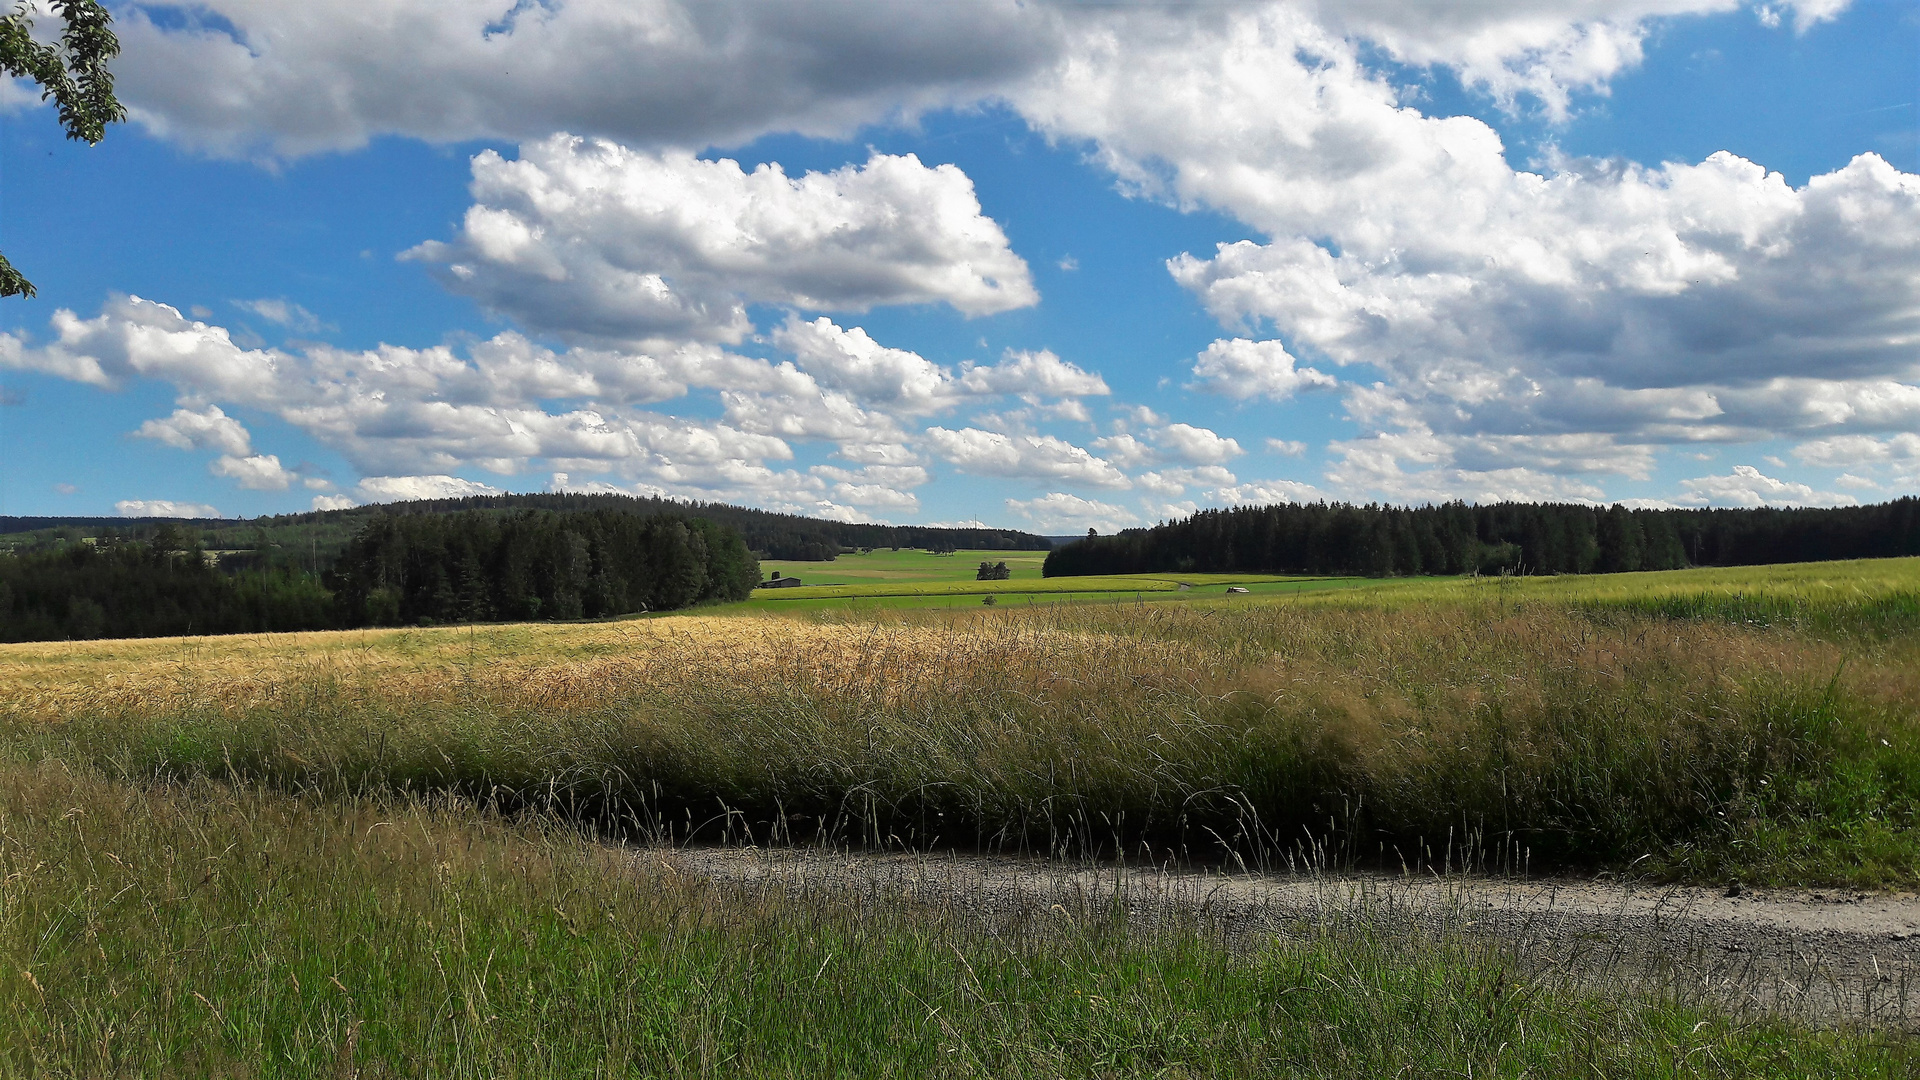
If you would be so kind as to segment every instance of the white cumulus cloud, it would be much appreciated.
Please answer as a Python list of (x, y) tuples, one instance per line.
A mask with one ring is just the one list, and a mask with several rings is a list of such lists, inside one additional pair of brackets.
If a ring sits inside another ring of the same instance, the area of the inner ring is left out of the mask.
[(963, 372), (959, 384), (974, 395), (1011, 394), (1028, 398), (1105, 396), (1111, 391), (1099, 374), (1090, 373), (1062, 359), (1048, 349), (1034, 351), (1010, 350), (999, 365), (970, 367)]
[(1140, 523), (1138, 515), (1124, 507), (1061, 492), (1053, 492), (1031, 500), (1008, 499), (1005, 504), (1011, 512), (1030, 522), (1041, 531), (1078, 531), (1090, 528), (1111, 532)]
[(1289, 503), (1304, 503), (1324, 500), (1329, 496), (1313, 485), (1293, 480), (1268, 480), (1225, 485), (1204, 493), (1209, 500), (1230, 505), (1273, 505)]
[(1240, 399), (1262, 397), (1281, 402), (1304, 389), (1336, 387), (1338, 380), (1311, 367), (1299, 367), (1281, 342), (1276, 340), (1254, 341), (1242, 338), (1216, 340), (1200, 354), (1193, 367), (1196, 388)]
[[(510, 476), (535, 464), (584, 473), (613, 472), (681, 494), (748, 499), (780, 495), (786, 483), (763, 463), (794, 456), (784, 439), (724, 423), (679, 418), (636, 408), (635, 404), (685, 395), (690, 385), (750, 385), (776, 389), (781, 380), (812, 386), (803, 374), (706, 346), (690, 346), (654, 355), (584, 348), (553, 352), (511, 332), (467, 347), (464, 354), (450, 347), (344, 350), (315, 344), (296, 350), (242, 348), (223, 327), (187, 318), (169, 305), (120, 296), (89, 320), (62, 309), (52, 316), (55, 339), (38, 347), (13, 334), (0, 335), (0, 366), (33, 369), (110, 387), (147, 377), (171, 384), (184, 399), (217, 400), (277, 417), (337, 451), (366, 477), (434, 475), (475, 468)], [(216, 470), (239, 481), (277, 487), (288, 478), (271, 455), (255, 455), (245, 429), (216, 404), (147, 422), (137, 433), (181, 448), (221, 450)], [(860, 446), (883, 445), (872, 426), (854, 425)]]
[(1806, 484), (1767, 477), (1753, 466), (1737, 465), (1729, 475), (1703, 477), (1682, 481), (1681, 487), (1688, 493), (1679, 501), (1699, 505), (1750, 507), (1773, 506), (1836, 506), (1857, 504), (1858, 500), (1848, 495), (1818, 491)]
[[(1218, 466), (1245, 453), (1238, 441), (1230, 437), (1222, 436), (1210, 429), (1184, 423), (1160, 423), (1138, 433), (1126, 432), (1094, 440), (1092, 445), (1116, 464), (1126, 467), (1168, 463), (1180, 465)], [(1156, 422), (1163, 419), (1145, 409), (1147, 416)]]
[(1838, 467), (1855, 468), (1893, 463), (1920, 462), (1920, 434), (1906, 432), (1884, 439), (1863, 435), (1840, 436), (1803, 443), (1795, 449), (1794, 455), (1807, 464), (1820, 467)]
[(253, 454), (244, 456), (223, 455), (210, 464), (209, 469), (214, 475), (232, 479), (243, 489), (263, 491), (286, 491), (296, 478), (295, 474), (284, 468), (276, 455)]
[(357, 486), (357, 492), (366, 502), (384, 502), (447, 499), (502, 494), (501, 490), (492, 486), (449, 475), (422, 475), (418, 476), (381, 476), (364, 478)]
[(828, 388), (848, 393), (867, 405), (908, 414), (933, 412), (950, 407), (960, 394), (953, 373), (911, 351), (879, 345), (862, 327), (844, 329), (823, 316), (810, 321), (792, 317), (772, 334), (774, 343), (793, 354), (798, 365)]
[(1210, 485), (1218, 488), (1236, 484), (1238, 480), (1232, 472), (1218, 465), (1205, 465), (1191, 468), (1177, 468), (1143, 472), (1134, 478), (1137, 485), (1157, 495), (1172, 497), (1184, 494), (1189, 487)]
[[(1253, 395), (1265, 369), (1287, 393), (1303, 366), (1364, 365), (1379, 381), (1348, 389), (1349, 412), (1365, 431), (1418, 447), (1437, 440), (1461, 464), (1415, 480), (1416, 458), (1342, 475), (1393, 481), (1364, 491), (1471, 495), (1491, 491), (1571, 497), (1598, 489), (1580, 474), (1644, 475), (1659, 448), (1694, 441), (1740, 442), (1799, 435), (1911, 429), (1920, 414), (1920, 180), (1869, 154), (1800, 187), (1731, 154), (1655, 167), (1559, 158), (1516, 170), (1494, 128), (1475, 118), (1431, 116), (1368, 59), (1360, 39), (1387, 42), (1409, 59), (1490, 72), (1473, 54), (1478, 40), (1500, 61), (1553, 54), (1562, 29), (1617, 24), (1639, 34), (1649, 18), (1685, 5), (1434, 6), (1422, 17), (1409, 5), (1253, 6), (1171, 16), (1130, 8), (1126, 29), (1077, 37), (1078, 58), (1019, 92), (1020, 107), (1048, 133), (1083, 142), (1131, 189), (1175, 204), (1223, 210), (1264, 236), (1173, 259), (1169, 268), (1236, 337), (1195, 361), (1198, 387)], [(1557, 69), (1559, 85), (1578, 86), (1637, 62), (1623, 53)], [(1396, 35), (1424, 19), (1479, 29)], [(1257, 337), (1286, 344), (1264, 358), (1246, 352)], [(1595, 454), (1573, 461), (1567, 439), (1587, 439)]]
[(389, 0), (373, 5), (323, 0), (294, 4), (204, 0), (159, 22), (139, 6), (116, 12), (124, 52), (116, 65), (120, 93), (138, 122), (164, 137), (213, 152), (298, 154), (358, 147), (379, 134), (399, 134), (439, 142), (540, 137), (556, 130), (581, 130), (637, 142), (682, 145), (737, 144), (773, 130), (845, 136), (862, 124), (976, 98), (1057, 57), (1057, 16), (1047, 8), (1001, 0), (955, 5), (763, 0), (582, 0), (537, 4), (468, 0)]
[(1155, 442), (1165, 458), (1189, 464), (1204, 465), (1217, 465), (1241, 455), (1245, 452), (1235, 439), (1221, 436), (1212, 430), (1183, 423), (1173, 423), (1154, 433)]
[(134, 433), (137, 437), (149, 438), (182, 450), (218, 449), (222, 452), (208, 467), (213, 475), (234, 480), (242, 489), (266, 491), (285, 491), (297, 477), (282, 466), (277, 456), (253, 453), (250, 433), (238, 421), (227, 415), (218, 406), (210, 405), (200, 410), (178, 409), (168, 417), (145, 421)]
[(228, 455), (243, 456), (251, 453), (251, 437), (245, 427), (218, 407), (210, 405), (200, 410), (181, 408), (166, 418), (146, 420), (134, 433), (137, 437), (148, 438), (181, 450), (217, 449)]
[(190, 502), (156, 499), (146, 500), (121, 500), (114, 503), (116, 512), (121, 517), (137, 518), (152, 517), (198, 519), (218, 518), (222, 516), (216, 508), (210, 505)]
[[(1890, 447), (1920, 422), (1920, 179), (1871, 154), (1799, 186), (1733, 154), (1654, 166), (1553, 157), (1516, 169), (1494, 128), (1469, 116), (1437, 116), (1382, 58), (1450, 70), (1472, 91), (1557, 121), (1641, 61), (1643, 42), (1667, 17), (1748, 9), (1804, 32), (1848, 7), (1840, 0), (1467, 0), (1088, 5), (992, 0), (966, 5), (750, 0), (581, 0), (512, 6), (464, 0), (400, 0), (374, 6), (211, 0), (164, 20), (127, 10), (121, 84), (138, 120), (163, 137), (218, 153), (296, 154), (358, 145), (377, 135), (521, 140), (518, 161), (488, 151), (473, 159), (473, 204), (452, 239), (416, 248), (455, 290), (576, 347), (556, 353), (511, 333), (463, 349), (243, 349), (225, 330), (128, 297), (90, 320), (59, 311), (49, 345), (0, 334), (0, 362), (110, 388), (153, 377), (195, 402), (218, 401), (281, 416), (374, 474), (556, 468), (673, 490), (851, 506), (833, 490), (876, 499), (905, 487), (780, 470), (792, 439), (828, 439), (847, 463), (910, 463), (919, 446), (967, 470), (1118, 489), (1138, 467), (1169, 488), (1178, 469), (1223, 468), (1143, 424), (1083, 449), (1033, 427), (1087, 416), (1079, 398), (1108, 392), (1103, 378), (1040, 349), (950, 369), (812, 315), (907, 302), (987, 315), (1035, 302), (1030, 273), (959, 168), (889, 155), (802, 176), (692, 154), (778, 131), (839, 135), (936, 107), (992, 101), (1103, 165), (1129, 193), (1233, 216), (1252, 238), (1172, 258), (1168, 270), (1218, 319), (1224, 336), (1192, 360), (1193, 386), (1253, 404), (1340, 382), (1356, 436), (1331, 445), (1327, 487), (1345, 497), (1604, 499), (1603, 477), (1647, 478), (1671, 448), (1788, 439), (1836, 469), (1846, 439)], [(792, 363), (749, 360), (719, 347), (749, 337), (751, 303), (802, 311), (772, 335)], [(1030, 408), (961, 430), (912, 428), (970, 395), (1022, 397)], [(640, 409), (703, 388), (722, 390), (723, 420), (687, 420)], [(292, 326), (312, 316), (289, 301), (248, 301), (255, 315)], [(1739, 473), (1700, 479), (1688, 498), (1717, 499), (1721, 480), (1774, 498)], [(1854, 469), (1876, 481), (1913, 472), (1891, 455)]]
[[(1196, 53), (1230, 27), (1218, 8), (1176, 0), (1120, 5), (979, 0), (962, 5), (814, 0), (588, 0), (510, 5), (488, 0), (389, 0), (378, 5), (204, 0), (158, 21), (141, 6), (119, 12), (119, 88), (136, 121), (163, 137), (212, 152), (298, 154), (357, 147), (382, 134), (397, 134), (441, 142), (530, 138), (569, 129), (650, 145), (739, 145), (771, 131), (845, 137), (865, 124), (912, 117), (927, 109), (1014, 97), (1033, 82), (1051, 83), (1085, 63), (1107, 42), (1165, 40), (1171, 23), (1190, 27)], [(1607, 79), (1641, 62), (1644, 37), (1659, 16), (1734, 11), (1746, 0), (1445, 0), (1441, 2), (1273, 0), (1230, 7), (1320, 26), (1329, 38), (1369, 41), (1407, 64), (1450, 67), (1468, 84), (1506, 101), (1525, 95), (1560, 117), (1575, 90), (1604, 90)], [(1848, 0), (1784, 0), (1800, 29), (1840, 13)]]
[(751, 329), (744, 306), (767, 302), (812, 310), (863, 311), (880, 304), (945, 303), (971, 316), (1028, 306), (1038, 301), (1026, 263), (1013, 253), (1000, 226), (983, 214), (970, 179), (955, 165), (925, 166), (915, 156), (874, 155), (863, 165), (790, 178), (777, 163), (746, 170), (730, 158), (710, 162), (680, 151), (643, 152), (603, 140), (557, 135), (523, 146), (517, 161), (487, 150), (472, 158), (474, 202), (452, 242), (427, 241), (406, 254), (437, 266), (445, 285), (535, 329), (583, 340), (630, 342), (672, 340), (740, 341)]
[(935, 454), (967, 473), (1014, 478), (1067, 480), (1104, 488), (1125, 488), (1132, 485), (1126, 476), (1110, 462), (1055, 436), (1030, 434), (1010, 435), (971, 427), (953, 430), (935, 426), (924, 433), (925, 443)]

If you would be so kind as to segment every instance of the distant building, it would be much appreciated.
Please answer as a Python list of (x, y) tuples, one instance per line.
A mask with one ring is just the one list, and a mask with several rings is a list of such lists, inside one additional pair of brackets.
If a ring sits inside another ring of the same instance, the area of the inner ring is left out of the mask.
[(759, 584), (758, 588), (777, 588), (798, 587), (804, 584), (800, 578), (791, 576), (781, 576), (777, 575), (772, 578)]

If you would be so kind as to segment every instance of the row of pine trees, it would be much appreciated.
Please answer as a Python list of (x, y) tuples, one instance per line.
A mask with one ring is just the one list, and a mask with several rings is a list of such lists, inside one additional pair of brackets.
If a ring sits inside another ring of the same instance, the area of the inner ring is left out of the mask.
[(92, 543), (76, 539), (54, 548), (0, 556), (0, 640), (20, 641), (218, 634), (325, 629), (338, 624), (332, 598), (315, 574), (284, 568), (229, 573), (212, 565), (200, 548), (179, 526), (168, 524), (146, 541), (110, 539)]
[(759, 563), (735, 530), (709, 520), (665, 515), (650, 517), (600, 510), (565, 514), (540, 512), (389, 516), (375, 519), (355, 537), (327, 577), (343, 615), (358, 625), (451, 621), (574, 619), (676, 609), (703, 602), (745, 599), (759, 581)]
[(1050, 543), (1040, 536), (1012, 530), (838, 522), (725, 504), (594, 493), (526, 493), (410, 502), (379, 507), (320, 512), (266, 519), (267, 523), (309, 526), (362, 516), (411, 517), (478, 511), (506, 514), (532, 510), (571, 514), (597, 512), (620, 513), (644, 517), (680, 516), (716, 522), (737, 532), (752, 550), (771, 560), (830, 561), (843, 551), (881, 548), (943, 550), (1046, 550)]
[(759, 577), (758, 561), (733, 528), (703, 519), (602, 511), (570, 513), (537, 511), (385, 516), (372, 519), (352, 538), (345, 552), (321, 573), (289, 565), (225, 567), (210, 559), (191, 535), (176, 525), (162, 525), (147, 541), (109, 538), (0, 557), (0, 640), (19, 641), (270, 632), (463, 621), (595, 618), (747, 598)]
[(1468, 573), (1599, 573), (1673, 569), (1693, 565), (1745, 565), (1920, 554), (1920, 500), (1905, 498), (1866, 507), (1770, 509), (1636, 509), (1565, 504), (1506, 503), (1474, 506), (1459, 502), (1414, 508), (1333, 503), (1294, 504), (1202, 511), (1179, 521), (1079, 540), (1054, 550), (1044, 564), (1047, 577), (1160, 572), (1267, 572), (1342, 575), (1448, 575)]

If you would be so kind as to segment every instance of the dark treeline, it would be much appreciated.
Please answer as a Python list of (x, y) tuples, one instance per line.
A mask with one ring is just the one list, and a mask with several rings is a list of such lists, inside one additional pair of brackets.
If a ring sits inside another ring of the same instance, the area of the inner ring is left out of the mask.
[(600, 511), (645, 516), (667, 515), (703, 519), (734, 529), (760, 557), (802, 561), (828, 561), (843, 551), (891, 547), (933, 550), (1047, 550), (1048, 539), (1015, 530), (859, 524), (820, 520), (718, 503), (688, 502), (614, 494), (519, 494), (458, 499), (429, 500), (280, 515), (246, 520), (0, 517), (0, 550), (20, 553), (59, 550), (88, 537), (103, 541), (148, 541), (162, 528), (173, 528), (196, 540), (205, 550), (218, 552), (222, 570), (250, 569), (318, 574), (333, 564), (368, 523), (385, 517), (431, 516), (475, 511), (503, 517), (528, 510), (567, 513)]
[(0, 556), (0, 640), (15, 641), (214, 634), (321, 629), (337, 625), (332, 598), (314, 575), (278, 570), (229, 573), (210, 565), (203, 551), (177, 526), (163, 526), (147, 541), (111, 540), (93, 545), (77, 541), (56, 549)]
[[(95, 531), (121, 529), (129, 525), (129, 519), (121, 517), (59, 517), (37, 516), (0, 516), (0, 535), (23, 533), (46, 530), (71, 529), (77, 532), (82, 529)], [(178, 524), (179, 519), (143, 519), (157, 526), (163, 524)]]
[(1055, 549), (1044, 563), (1046, 577), (1179, 571), (1386, 575), (1486, 573), (1597, 573), (1669, 569), (1693, 565), (1747, 565), (1920, 554), (1920, 500), (1906, 498), (1874, 506), (1837, 508), (1636, 510), (1566, 504), (1506, 503), (1478, 506), (1459, 503), (1413, 508), (1317, 503), (1202, 511), (1181, 521), (1082, 539)]
[(344, 619), (358, 625), (448, 621), (568, 619), (676, 609), (701, 602), (745, 600), (759, 580), (758, 562), (735, 531), (705, 519), (600, 511), (565, 513), (523, 511), (506, 516), (476, 511), (429, 516), (400, 515), (377, 518), (355, 537), (328, 577)]
[(240, 633), (504, 619), (567, 619), (675, 609), (702, 602), (744, 599), (758, 581), (758, 562), (735, 531), (707, 520), (610, 512), (563, 513), (524, 511), (512, 514), (468, 513), (433, 516), (378, 516), (369, 520), (323, 574), (291, 565), (260, 566), (248, 559), (215, 559), (191, 529), (171, 522), (148, 529), (141, 540), (110, 535), (0, 555), (0, 640), (13, 641)]
[[(689, 502), (614, 494), (540, 494), (536, 493), (418, 501), (381, 506), (379, 511), (390, 516), (433, 515), (472, 511), (498, 513), (533, 510), (575, 513), (597, 511), (642, 515), (671, 515), (708, 520), (736, 530), (750, 549), (768, 559), (799, 561), (828, 561), (843, 551), (865, 548), (910, 548), (934, 550), (1047, 550), (1051, 543), (1038, 535), (1003, 529), (902, 526), (835, 522), (719, 503)], [(288, 520), (325, 519), (325, 512), (308, 515), (288, 515)], [(348, 515), (363, 511), (328, 512)]]

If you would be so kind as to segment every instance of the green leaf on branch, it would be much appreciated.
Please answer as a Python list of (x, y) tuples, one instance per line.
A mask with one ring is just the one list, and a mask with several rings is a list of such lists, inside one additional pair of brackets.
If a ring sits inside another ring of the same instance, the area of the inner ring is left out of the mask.
[(19, 296), (33, 298), (38, 294), (33, 284), (18, 272), (3, 255), (0, 255), (0, 297)]
[[(95, 145), (104, 138), (107, 124), (125, 120), (127, 111), (114, 95), (113, 77), (107, 65), (121, 51), (111, 27), (111, 14), (96, 0), (51, 0), (49, 7), (65, 24), (58, 45), (41, 43), (32, 37), (34, 4), (21, 0), (10, 13), (0, 17), (0, 72), (9, 77), (31, 79), (42, 88), (42, 100), (54, 100), (59, 122), (69, 138)], [(0, 296), (36, 296), (36, 288), (0, 255)]]

